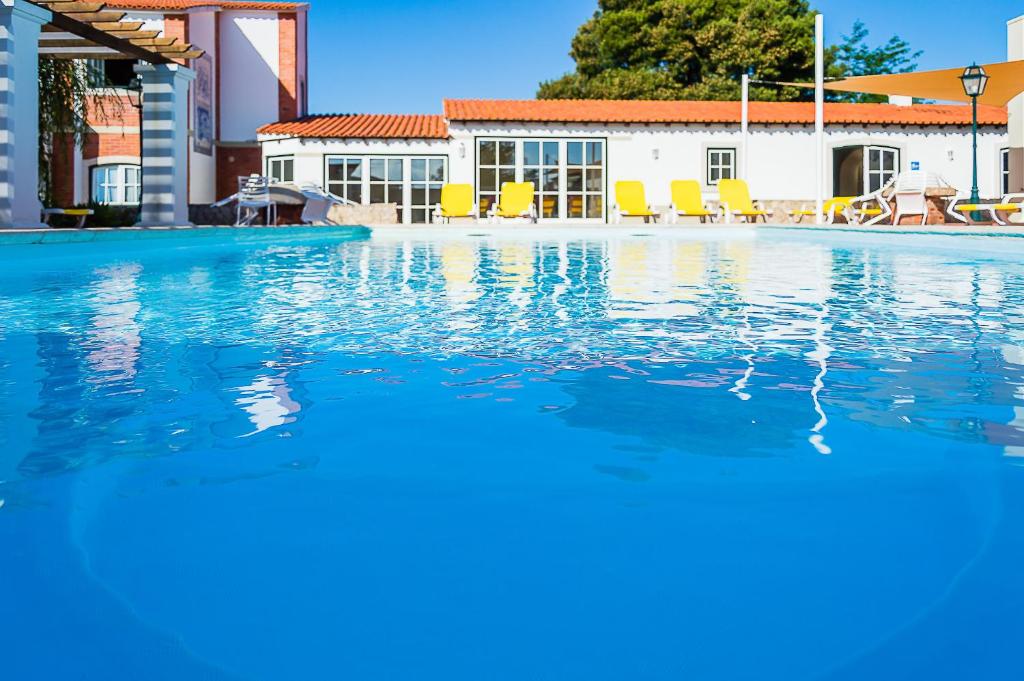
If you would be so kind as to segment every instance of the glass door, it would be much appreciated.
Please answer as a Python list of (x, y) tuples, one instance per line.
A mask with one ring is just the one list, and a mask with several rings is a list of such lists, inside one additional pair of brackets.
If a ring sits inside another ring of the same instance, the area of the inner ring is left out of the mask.
[(869, 146), (864, 149), (867, 160), (867, 167), (864, 175), (865, 181), (865, 194), (877, 192), (889, 182), (897, 174), (899, 166), (899, 151), (893, 148), (874, 146)]
[(404, 210), (403, 187), (403, 158), (369, 158), (369, 200), (370, 204), (393, 203), (398, 205), (397, 213), (399, 222), (401, 222)]
[(523, 182), (534, 182), (536, 193), (535, 203), (537, 208), (537, 215), (541, 218), (556, 219), (561, 216), (560, 203), (560, 143), (555, 141), (527, 140), (523, 142)]
[(568, 141), (566, 145), (566, 193), (567, 217), (571, 219), (604, 219), (604, 184), (603, 141)]
[(516, 182), (517, 157), (516, 148), (518, 143), (514, 140), (478, 140), (478, 168), (477, 185), (479, 212), (481, 217), (486, 216), (488, 209), (497, 202), (500, 196), (500, 187), (504, 182)]
[(429, 222), (431, 211), (440, 201), (441, 189), (447, 178), (445, 158), (411, 158), (410, 163), (410, 223), (421, 224)]

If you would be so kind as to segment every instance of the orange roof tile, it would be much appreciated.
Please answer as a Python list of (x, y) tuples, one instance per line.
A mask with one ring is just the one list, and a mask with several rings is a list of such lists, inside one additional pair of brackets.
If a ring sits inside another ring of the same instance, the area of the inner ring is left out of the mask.
[[(739, 123), (741, 116), (740, 102), (733, 101), (572, 100), (444, 100), (445, 117), (451, 121), (508, 121), (586, 123)], [(915, 105), (907, 107), (887, 104), (826, 103), (825, 108), (825, 121), (830, 124), (969, 125), (971, 121), (970, 107), (962, 105)], [(814, 124), (814, 104), (809, 102), (750, 102), (750, 122), (762, 124)], [(979, 123), (983, 125), (1007, 125), (1007, 110), (1003, 107), (979, 106)]]
[(259, 134), (292, 136), (310, 138), (395, 138), (448, 139), (448, 130), (444, 118), (439, 115), (354, 114), (338, 114), (308, 116), (295, 120), (275, 123), (264, 126), (258, 130)]
[(295, 11), (308, 5), (308, 3), (292, 2), (269, 2), (238, 0), (112, 0), (107, 3), (108, 8), (127, 10), (179, 11), (201, 7), (217, 7), (221, 9), (275, 11)]

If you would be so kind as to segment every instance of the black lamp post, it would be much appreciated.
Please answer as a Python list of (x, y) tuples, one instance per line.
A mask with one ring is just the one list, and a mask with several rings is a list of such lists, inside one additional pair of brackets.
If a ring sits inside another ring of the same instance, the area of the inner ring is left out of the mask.
[[(972, 186), (970, 202), (976, 205), (980, 200), (980, 196), (978, 184), (978, 165), (977, 142), (978, 121), (977, 116), (977, 98), (984, 94), (989, 77), (981, 66), (974, 64), (966, 68), (960, 78), (965, 92), (972, 100), (972, 123), (973, 165)], [(976, 211), (972, 216), (976, 221), (981, 217)]]

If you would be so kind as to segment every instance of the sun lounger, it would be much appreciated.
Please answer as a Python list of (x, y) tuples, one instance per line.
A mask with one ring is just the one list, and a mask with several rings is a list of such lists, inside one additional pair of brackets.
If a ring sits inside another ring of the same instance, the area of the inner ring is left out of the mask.
[(442, 187), (440, 201), (435, 207), (431, 221), (435, 223), (449, 222), (453, 218), (476, 218), (478, 214), (478, 209), (473, 199), (473, 187), (469, 184), (446, 184)]
[(737, 179), (724, 179), (719, 181), (720, 207), (726, 222), (730, 223), (734, 217), (741, 218), (749, 223), (756, 222), (759, 217), (766, 223), (768, 213), (758, 204), (752, 201), (747, 183), (743, 180)]
[(699, 182), (695, 180), (674, 180), (670, 186), (672, 202), (671, 209), (671, 217), (674, 224), (679, 217), (696, 217), (703, 223), (714, 220), (714, 211), (709, 210), (704, 200)]
[(618, 181), (615, 185), (616, 204), (613, 208), (616, 222), (620, 222), (622, 217), (643, 217), (644, 222), (657, 221), (658, 213), (654, 212), (651, 207), (646, 201), (643, 183), (638, 181)]
[(525, 182), (519, 183), (507, 182), (502, 184), (498, 204), (490, 208), (487, 215), (491, 220), (518, 219), (526, 219), (531, 222), (537, 222), (536, 205), (534, 201), (535, 186), (533, 182)]
[(44, 224), (50, 225), (50, 220), (53, 216), (58, 215), (73, 217), (78, 218), (74, 228), (80, 229), (84, 227), (88, 217), (94, 215), (93, 209), (83, 209), (71, 208), (67, 209), (57, 208), (48, 208), (42, 210), (42, 216)]

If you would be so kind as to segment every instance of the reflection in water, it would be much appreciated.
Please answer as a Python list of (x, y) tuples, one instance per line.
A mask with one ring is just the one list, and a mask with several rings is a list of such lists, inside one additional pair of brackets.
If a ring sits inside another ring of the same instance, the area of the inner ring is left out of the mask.
[[(58, 472), (121, 454), (166, 454), (291, 432), (299, 416), (317, 417), (303, 386), (328, 386), (326, 400), (347, 400), (351, 376), (365, 376), (362, 356), (388, 372), (389, 356), (428, 359), (487, 357), (503, 368), (466, 380), (423, 383), (425, 374), (376, 376), (374, 383), (395, 391), (421, 389), (428, 404), (476, 379), (489, 390), (471, 396), (506, 403), (538, 400), (538, 410), (575, 427), (637, 437), (649, 445), (705, 454), (748, 456), (809, 446), (817, 454), (841, 453), (848, 442), (829, 434), (838, 422), (1000, 446), (1008, 457), (1023, 456), (1024, 385), (1020, 346), (1024, 340), (1024, 267), (1019, 260), (968, 259), (957, 253), (878, 247), (839, 247), (803, 240), (679, 237), (553, 240), (450, 238), (433, 241), (388, 240), (286, 245), (167, 260), (155, 251), (58, 275), (37, 268), (16, 277), (0, 300), (6, 361), (0, 368), (4, 394), (22, 390), (31, 397), (4, 414), (33, 420), (36, 437), (22, 444), (20, 470), (25, 476)], [(566, 407), (546, 413), (551, 384), (572, 400)], [(37, 367), (41, 378), (27, 386), (12, 367), (29, 362)], [(33, 338), (34, 356), (25, 355), (25, 338)], [(524, 382), (524, 368), (538, 373)]]

